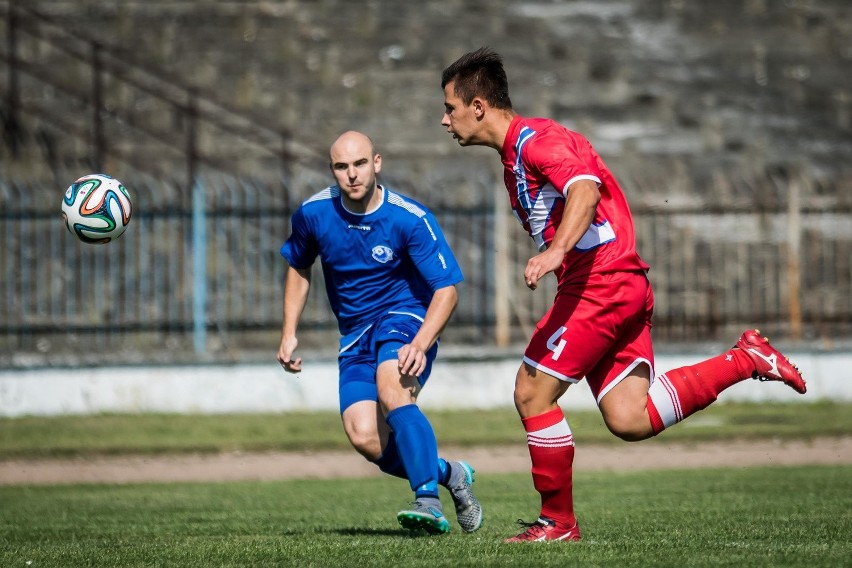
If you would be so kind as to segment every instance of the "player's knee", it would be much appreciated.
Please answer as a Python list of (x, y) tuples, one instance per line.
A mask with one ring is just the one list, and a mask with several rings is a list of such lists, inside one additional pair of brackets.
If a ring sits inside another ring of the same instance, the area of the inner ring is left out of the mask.
[(641, 441), (652, 436), (653, 432), (649, 421), (635, 416), (627, 416), (622, 414), (614, 416), (610, 415), (604, 417), (605, 424), (611, 433), (622, 440), (629, 442)]
[(514, 398), (515, 406), (522, 418), (526, 418), (554, 410), (558, 407), (558, 400), (565, 392), (570, 384), (550, 375), (539, 371), (525, 362), (519, 369), (515, 381)]
[(530, 383), (525, 381), (517, 380), (515, 384), (514, 393), (514, 403), (516, 408), (521, 416), (525, 416), (528, 415), (528, 410), (533, 404), (535, 402), (537, 393)]
[(628, 442), (635, 442), (647, 439), (648, 435), (645, 433), (633, 428), (617, 428), (609, 427), (610, 431), (616, 436), (622, 440)]
[(543, 393), (528, 384), (520, 385), (516, 385), (514, 396), (514, 401), (517, 412), (521, 418), (527, 418), (539, 415), (552, 410), (556, 407), (556, 403), (551, 397), (543, 396)]
[(381, 456), (381, 447), (378, 439), (370, 436), (357, 434), (349, 436), (350, 442), (354, 449), (360, 454), (368, 460), (374, 461)]
[(374, 460), (381, 456), (381, 445), (378, 434), (373, 426), (362, 426), (355, 422), (351, 422), (344, 425), (345, 432), (353, 448), (368, 460)]

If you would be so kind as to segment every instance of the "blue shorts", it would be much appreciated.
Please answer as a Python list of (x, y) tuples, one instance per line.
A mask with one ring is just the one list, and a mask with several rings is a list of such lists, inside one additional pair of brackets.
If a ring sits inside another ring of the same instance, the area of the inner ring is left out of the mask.
[[(410, 343), (423, 324), (420, 320), (408, 314), (388, 314), (374, 323), (359, 339), (338, 356), (339, 378), (339, 404), (341, 414), (354, 403), (367, 400), (378, 402), (376, 378), (377, 367), (382, 363), (389, 360), (396, 360), (398, 351), (404, 345)], [(426, 353), (427, 361), (425, 369), (418, 379), (420, 386), (424, 386), (431, 372), (433, 362), (437, 355), (438, 342)]]

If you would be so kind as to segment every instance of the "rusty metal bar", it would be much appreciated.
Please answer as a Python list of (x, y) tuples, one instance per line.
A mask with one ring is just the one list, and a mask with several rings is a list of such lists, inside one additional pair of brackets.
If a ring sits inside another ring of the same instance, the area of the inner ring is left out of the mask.
[(92, 112), (93, 122), (92, 126), (93, 148), (93, 167), (96, 172), (103, 172), (104, 169), (106, 145), (104, 131), (102, 110), (104, 106), (103, 95), (103, 80), (101, 50), (100, 45), (96, 42), (91, 42), (92, 95)]

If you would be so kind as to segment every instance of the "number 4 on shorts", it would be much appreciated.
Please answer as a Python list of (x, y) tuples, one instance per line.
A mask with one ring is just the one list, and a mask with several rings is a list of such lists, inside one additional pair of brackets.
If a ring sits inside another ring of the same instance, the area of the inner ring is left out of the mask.
[(568, 329), (564, 326), (562, 326), (548, 339), (547, 346), (553, 353), (552, 358), (554, 361), (558, 359), (562, 352), (566, 344), (566, 340), (561, 338), (562, 334)]

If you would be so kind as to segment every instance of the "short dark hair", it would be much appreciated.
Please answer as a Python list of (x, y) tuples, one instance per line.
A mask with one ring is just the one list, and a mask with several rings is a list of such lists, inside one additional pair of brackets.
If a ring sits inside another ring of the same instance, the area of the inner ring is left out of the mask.
[(507, 76), (503, 67), (503, 59), (499, 54), (487, 47), (481, 47), (475, 51), (465, 54), (445, 69), (442, 74), (442, 90), (449, 82), (454, 82), (454, 93), (461, 98), (465, 105), (470, 105), (476, 96), (480, 96), (494, 108), (503, 109), (512, 109), (512, 104), (509, 95)]

